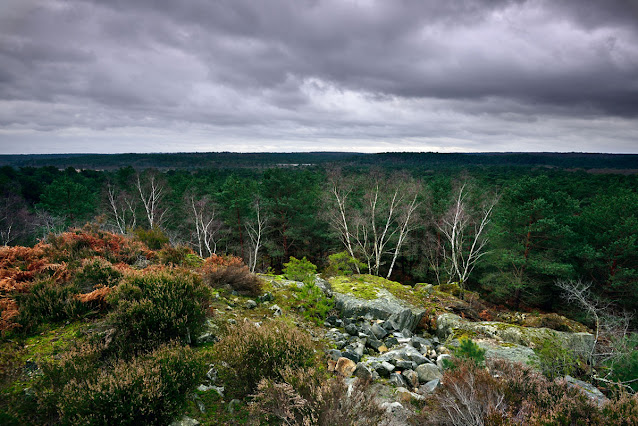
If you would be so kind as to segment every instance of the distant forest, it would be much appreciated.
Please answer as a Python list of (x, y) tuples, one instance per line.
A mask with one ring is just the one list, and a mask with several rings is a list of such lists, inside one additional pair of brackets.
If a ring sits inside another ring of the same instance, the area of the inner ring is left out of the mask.
[(565, 310), (555, 283), (561, 280), (591, 281), (596, 296), (632, 313), (638, 306), (638, 155), (526, 153), (482, 154), (394, 153), (376, 154), (336, 153), (282, 153), (260, 154), (213, 153), (181, 153), (177, 154), (98, 154), (0, 156), (0, 238), (3, 245), (32, 245), (52, 234), (88, 224), (135, 237), (151, 245), (187, 246), (203, 258), (211, 253), (240, 255), (255, 271), (278, 270), (292, 257), (306, 257), (321, 268), (335, 252), (356, 260), (358, 268), (405, 283), (428, 282), (458, 282), (494, 302), (522, 309)]

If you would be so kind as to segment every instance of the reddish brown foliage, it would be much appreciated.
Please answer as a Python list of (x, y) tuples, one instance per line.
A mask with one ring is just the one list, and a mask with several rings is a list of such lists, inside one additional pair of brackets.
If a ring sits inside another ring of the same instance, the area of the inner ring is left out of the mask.
[(242, 259), (231, 255), (225, 256), (221, 256), (213, 254), (204, 260), (204, 264), (202, 267), (204, 273), (209, 272), (215, 271), (221, 267), (226, 267), (231, 266), (240, 267), (244, 265)]
[(56, 236), (49, 237), (49, 244), (46, 253), (53, 261), (67, 261), (71, 259), (83, 258), (95, 256), (101, 256), (113, 263), (117, 263), (121, 262), (131, 264), (135, 262), (139, 256), (153, 257), (153, 252), (148, 249), (142, 242), (131, 239), (125, 236), (99, 230), (94, 227), (88, 225), (81, 229), (74, 229)]
[(97, 306), (101, 308), (107, 306), (107, 297), (112, 291), (114, 287), (102, 286), (98, 286), (96, 289), (89, 293), (79, 294), (76, 296), (81, 302), (86, 303), (90, 303)]
[(492, 315), (485, 309), (479, 313), (479, 318), (483, 321), (492, 321), (493, 319)]
[(0, 298), (0, 331), (3, 335), (7, 331), (8, 331), (18, 326), (13, 320), (17, 316), (19, 312), (17, 303), (13, 299), (7, 298)]

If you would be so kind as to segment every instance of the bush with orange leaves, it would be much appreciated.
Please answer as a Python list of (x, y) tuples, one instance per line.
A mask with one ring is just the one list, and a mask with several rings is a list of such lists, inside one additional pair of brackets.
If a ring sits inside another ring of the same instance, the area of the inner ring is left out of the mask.
[(206, 259), (202, 268), (202, 274), (206, 283), (214, 288), (228, 288), (244, 295), (252, 296), (256, 296), (260, 294), (262, 289), (263, 283), (256, 275), (251, 273), (246, 265), (243, 263), (241, 258), (230, 256), (218, 256), (214, 254), (210, 257)]
[(87, 225), (81, 229), (77, 228), (58, 235), (50, 235), (47, 239), (49, 244), (43, 247), (47, 256), (54, 262), (64, 262), (97, 256), (101, 256), (113, 263), (120, 263), (132, 264), (136, 262), (140, 256), (150, 258), (154, 257), (154, 253), (145, 246), (142, 242), (134, 240), (125, 236), (100, 230), (95, 226)]
[(18, 307), (17, 303), (12, 299), (4, 297), (0, 299), (0, 332), (3, 335), (8, 331), (19, 326), (14, 320), (19, 314)]

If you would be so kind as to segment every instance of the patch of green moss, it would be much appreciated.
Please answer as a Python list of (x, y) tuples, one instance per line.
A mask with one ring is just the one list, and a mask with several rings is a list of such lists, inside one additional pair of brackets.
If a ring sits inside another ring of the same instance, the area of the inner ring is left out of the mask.
[(367, 274), (362, 275), (342, 276), (332, 277), (329, 281), (334, 291), (345, 294), (349, 294), (361, 299), (366, 299), (368, 300), (376, 298), (378, 290), (383, 289), (389, 292), (394, 296), (404, 301), (417, 305), (423, 305), (429, 295), (423, 286), (413, 287), (379, 277)]
[(50, 325), (43, 331), (37, 335), (27, 338), (24, 343), (24, 357), (25, 361), (31, 359), (37, 363), (41, 363), (43, 361), (47, 361), (52, 357), (68, 350), (72, 345), (85, 336), (84, 330), (88, 327), (86, 323), (77, 321), (67, 325), (59, 326)]

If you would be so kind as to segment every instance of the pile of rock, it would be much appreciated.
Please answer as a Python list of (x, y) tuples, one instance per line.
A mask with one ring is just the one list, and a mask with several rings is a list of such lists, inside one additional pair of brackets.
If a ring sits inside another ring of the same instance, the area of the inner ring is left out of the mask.
[(411, 314), (407, 310), (392, 315), (386, 320), (374, 319), (369, 316), (340, 319), (336, 317), (328, 317), (327, 322), (334, 327), (327, 332), (326, 337), (334, 342), (336, 349), (328, 350), (329, 368), (345, 377), (354, 376), (373, 379), (382, 378), (388, 379), (390, 384), (414, 391), (418, 389), (423, 393), (430, 393), (439, 385), (446, 358), (450, 358), (449, 352), (436, 337), (426, 337), (414, 334), (412, 330), (414, 326)]

